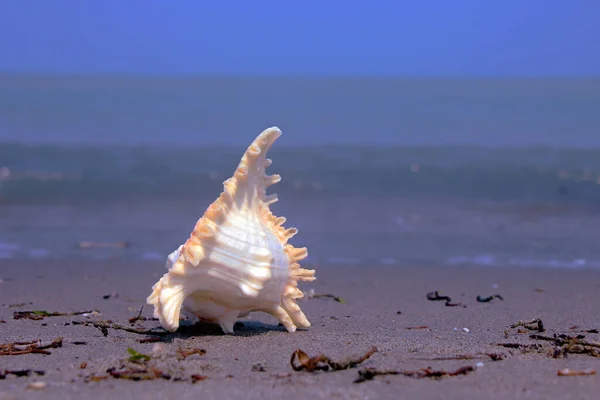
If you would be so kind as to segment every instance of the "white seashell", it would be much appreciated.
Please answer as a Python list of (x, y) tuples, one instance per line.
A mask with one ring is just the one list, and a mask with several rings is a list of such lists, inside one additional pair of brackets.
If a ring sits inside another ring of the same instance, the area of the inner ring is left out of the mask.
[(266, 195), (266, 188), (280, 181), (280, 175), (265, 175), (265, 169), (272, 163), (265, 155), (281, 132), (276, 126), (263, 131), (246, 150), (233, 176), (224, 182), (224, 190), (216, 201), (211, 204), (197, 223), (188, 240), (168, 257), (166, 264), (168, 271), (153, 287), (153, 291), (146, 302), (154, 306), (154, 314), (166, 330), (174, 331), (178, 330), (181, 310), (202, 320), (218, 323), (225, 333), (233, 333), (233, 326), (238, 317), (244, 316), (253, 311), (265, 311), (277, 318), (289, 332), (311, 326), (295, 300), (304, 296), (297, 286), (298, 281), (314, 281), (315, 271), (301, 268), (298, 262), (307, 256), (307, 248), (296, 248), (286, 242), (298, 232), (295, 228), (284, 229), (282, 225), (286, 219), (272, 214), (268, 206), (277, 201), (277, 194)]

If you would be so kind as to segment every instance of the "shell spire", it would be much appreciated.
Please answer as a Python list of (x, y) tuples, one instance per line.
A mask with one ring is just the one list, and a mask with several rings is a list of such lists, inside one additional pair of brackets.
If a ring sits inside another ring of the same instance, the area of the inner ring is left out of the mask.
[(166, 329), (173, 331), (178, 329), (181, 308), (198, 318), (220, 324), (224, 332), (231, 333), (236, 319), (253, 311), (264, 311), (276, 317), (290, 333), (298, 327), (306, 328), (311, 325), (295, 301), (304, 295), (297, 286), (299, 281), (314, 281), (315, 271), (301, 268), (299, 262), (307, 256), (307, 248), (296, 248), (286, 242), (298, 233), (296, 228), (284, 228), (285, 218), (273, 215), (269, 206), (278, 200), (276, 194), (266, 195), (266, 188), (281, 181), (279, 174), (267, 175), (265, 171), (272, 163), (265, 155), (282, 132), (276, 126), (265, 130), (252, 142), (243, 155), (232, 177), (223, 182), (224, 191), (207, 209), (204, 214), (197, 222), (187, 241), (168, 257), (167, 264), (168, 272), (155, 284), (147, 302), (154, 306), (154, 314)]

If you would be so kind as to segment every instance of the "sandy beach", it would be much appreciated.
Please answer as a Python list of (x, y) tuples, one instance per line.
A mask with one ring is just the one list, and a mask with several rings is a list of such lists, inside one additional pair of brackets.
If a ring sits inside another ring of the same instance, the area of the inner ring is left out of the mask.
[[(305, 291), (340, 296), (344, 304), (327, 297), (308, 298), (299, 302), (313, 325), (310, 329), (289, 334), (270, 316), (256, 312), (241, 320), (234, 335), (224, 335), (212, 325), (185, 326), (175, 334), (164, 334), (156, 320), (144, 319), (129, 324), (128, 319), (137, 316), (152, 285), (164, 271), (163, 262), (83, 261), (5, 261), (0, 262), (0, 344), (41, 340), (42, 346), (62, 337), (61, 345), (44, 349), (51, 354), (0, 355), (0, 399), (41, 398), (49, 399), (110, 398), (196, 398), (209, 399), (238, 398), (271, 398), (360, 399), (364, 398), (449, 399), (596, 399), (600, 389), (600, 336), (600, 317), (597, 297), (600, 290), (600, 271), (549, 269), (452, 267), (425, 268), (316, 265), (318, 280), (302, 286)], [(377, 352), (356, 367), (338, 371), (295, 371), (290, 364), (291, 353), (300, 348), (310, 356), (323, 354), (336, 361), (366, 353), (375, 345)], [(138, 360), (137, 368), (151, 372), (157, 379), (132, 381), (121, 373), (133, 364), (127, 361), (129, 347), (152, 358)], [(65, 313), (97, 310), (100, 314), (30, 317), (20, 312), (34, 310)], [(401, 374), (377, 376), (358, 384), (359, 371), (395, 371)], [(558, 371), (565, 369), (599, 373), (586, 376), (559, 376)], [(124, 327), (160, 332), (156, 335), (134, 333), (114, 328), (115, 324)], [(544, 323), (541, 332), (538, 322), (507, 329), (509, 325), (538, 318)], [(445, 300), (428, 300), (427, 294), (438, 290), (437, 296), (451, 296), (450, 307)], [(458, 372), (457, 376), (428, 377), (437, 371)], [(152, 318), (152, 309), (145, 305), (141, 317)], [(485, 303), (476, 300), (497, 294), (501, 296)], [(159, 342), (139, 343), (150, 336)], [(565, 334), (557, 341), (543, 339)]]

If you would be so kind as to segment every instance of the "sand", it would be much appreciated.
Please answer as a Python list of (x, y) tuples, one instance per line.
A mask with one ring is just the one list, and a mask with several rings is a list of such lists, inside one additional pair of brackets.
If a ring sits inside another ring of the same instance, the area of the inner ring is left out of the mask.
[[(42, 398), (49, 399), (94, 398), (195, 399), (268, 398), (359, 399), (367, 398), (414, 399), (597, 399), (600, 392), (600, 375), (563, 377), (556, 375), (559, 369), (595, 369), (600, 374), (600, 359), (586, 354), (571, 354), (554, 359), (544, 353), (552, 351), (552, 343), (531, 339), (530, 335), (538, 332), (515, 328), (505, 337), (506, 326), (521, 320), (540, 318), (546, 329), (543, 335), (551, 336), (556, 333), (583, 334), (586, 340), (600, 342), (600, 334), (582, 331), (600, 328), (599, 300), (600, 272), (571, 270), (447, 267), (431, 268), (316, 265), (318, 280), (302, 288), (338, 295), (347, 302), (342, 304), (328, 298), (306, 299), (300, 303), (313, 325), (309, 330), (288, 333), (269, 315), (253, 312), (233, 335), (224, 335), (210, 325), (201, 324), (164, 337), (161, 344), (137, 342), (146, 336), (109, 328), (107, 337), (92, 325), (76, 324), (72, 322), (108, 320), (129, 326), (127, 321), (144, 305), (151, 286), (163, 272), (162, 262), (133, 263), (122, 261), (7, 261), (0, 262), (0, 320), (0, 343), (63, 338), (63, 347), (49, 349), (50, 355), (35, 354), (0, 356), (0, 371), (26, 369), (46, 371), (44, 376), (18, 377), (10, 375), (0, 382), (0, 399)], [(107, 376), (106, 369), (118, 366), (127, 356), (128, 346), (148, 355), (155, 351), (167, 356), (152, 363), (171, 372), (171, 380), (133, 381), (111, 378), (97, 382), (85, 381), (88, 376)], [(290, 365), (290, 355), (300, 348), (310, 355), (325, 354), (336, 360), (365, 352), (375, 345), (379, 351), (356, 368), (332, 372), (295, 372)], [(419, 379), (403, 376), (378, 376), (367, 382), (353, 383), (362, 368), (414, 370), (427, 367), (450, 371), (479, 364), (474, 371), (466, 375)], [(98, 309), (101, 315), (47, 317), (42, 320), (13, 319), (14, 311), (37, 310), (69, 312)], [(500, 342), (543, 343), (544, 349), (530, 353), (493, 345)], [(502, 353), (506, 358), (495, 362), (484, 354), (475, 359), (459, 360), (430, 360), (434, 358), (479, 353)], [(446, 307), (444, 301), (428, 301), (426, 293), (437, 290), (468, 307)], [(180, 361), (174, 356), (181, 347), (206, 349), (206, 355), (194, 355)], [(487, 303), (476, 302), (476, 295), (486, 295), (501, 294), (504, 300), (495, 299)], [(146, 328), (158, 328), (158, 322), (150, 320), (137, 324)], [(193, 373), (207, 378), (192, 384), (188, 379)], [(146, 305), (142, 315), (152, 317), (152, 309)], [(38, 391), (31, 388), (32, 382), (44, 382)], [(174, 376), (181, 376), (184, 380), (174, 381)], [(428, 326), (421, 329), (406, 328)]]

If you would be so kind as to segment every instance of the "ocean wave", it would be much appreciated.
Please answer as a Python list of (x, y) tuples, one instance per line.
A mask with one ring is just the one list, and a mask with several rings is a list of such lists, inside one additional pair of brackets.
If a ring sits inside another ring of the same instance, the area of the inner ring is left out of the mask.
[(482, 254), (473, 256), (457, 256), (451, 257), (445, 260), (445, 264), (450, 265), (464, 265), (487, 266), (501, 267), (505, 266), (528, 267), (558, 268), (565, 269), (600, 269), (600, 260), (589, 260), (582, 258), (577, 258), (569, 260), (547, 259), (512, 258), (506, 259), (488, 254)]
[[(558, 200), (600, 203), (600, 150), (532, 148), (497, 149), (471, 146), (430, 147), (396, 147), (326, 146), (273, 149), (273, 170), (284, 177), (277, 187), (278, 192), (317, 196), (331, 194), (340, 195), (401, 196), (407, 198), (454, 198), (507, 201), (537, 201)], [(0, 200), (4, 203), (27, 203), (117, 201), (141, 199), (188, 198), (217, 193), (222, 189), (222, 182), (231, 175), (244, 148), (165, 148), (104, 146), (100, 147), (0, 144)]]

